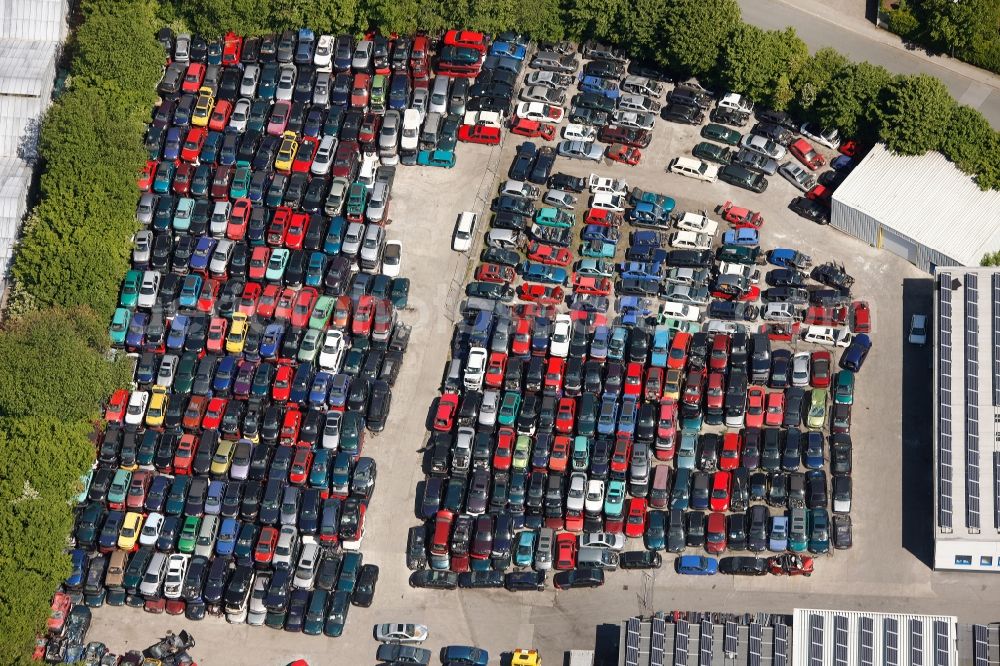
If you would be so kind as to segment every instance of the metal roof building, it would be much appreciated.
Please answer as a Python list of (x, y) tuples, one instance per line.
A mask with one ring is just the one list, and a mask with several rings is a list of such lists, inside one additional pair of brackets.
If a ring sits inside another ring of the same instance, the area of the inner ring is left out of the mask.
[(876, 247), (885, 249), (906, 259), (928, 273), (938, 266), (978, 266), (984, 253), (1000, 250), (1000, 192), (980, 190), (974, 181), (939, 153), (933, 152), (920, 156), (896, 155), (878, 143), (833, 193), (831, 204), (831, 225)]
[(935, 543), (934, 569), (977, 571), (1000, 573), (1000, 269), (990, 268), (938, 267), (934, 295), (933, 435)]
[(37, 155), (38, 128), (51, 97), (60, 45), (66, 34), (67, 0), (0, 0), (0, 293), (3, 288), (20, 225), (27, 211), (27, 198)]

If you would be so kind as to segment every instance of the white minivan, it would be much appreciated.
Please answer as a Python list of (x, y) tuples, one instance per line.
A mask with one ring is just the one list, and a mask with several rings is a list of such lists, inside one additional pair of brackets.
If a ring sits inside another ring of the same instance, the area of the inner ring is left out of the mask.
[(453, 238), (452, 247), (453, 251), (464, 252), (470, 250), (472, 242), (472, 237), (478, 218), (478, 214), (468, 211), (463, 211), (459, 215), (457, 220)]

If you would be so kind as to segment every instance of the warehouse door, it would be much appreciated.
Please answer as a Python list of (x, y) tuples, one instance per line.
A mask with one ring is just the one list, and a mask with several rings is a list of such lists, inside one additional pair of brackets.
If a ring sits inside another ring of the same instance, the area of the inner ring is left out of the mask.
[(917, 255), (917, 247), (916, 242), (911, 239), (903, 237), (891, 229), (881, 226), (881, 247), (899, 256), (904, 258), (911, 263), (916, 263)]

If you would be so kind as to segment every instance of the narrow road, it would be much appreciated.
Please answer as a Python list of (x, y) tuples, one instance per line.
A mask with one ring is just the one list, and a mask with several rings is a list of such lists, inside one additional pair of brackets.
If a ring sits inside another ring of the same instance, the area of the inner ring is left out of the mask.
[(877, 28), (861, 16), (851, 16), (814, 0), (797, 0), (794, 4), (781, 0), (739, 0), (744, 20), (751, 24), (767, 29), (782, 29), (791, 26), (813, 51), (823, 47), (834, 47), (855, 61), (866, 61), (883, 66), (894, 73), (907, 74), (927, 73), (940, 78), (959, 102), (979, 110), (995, 128), (1000, 129), (1000, 77), (958, 61), (943, 57), (926, 56), (922, 51), (908, 50), (895, 35)]

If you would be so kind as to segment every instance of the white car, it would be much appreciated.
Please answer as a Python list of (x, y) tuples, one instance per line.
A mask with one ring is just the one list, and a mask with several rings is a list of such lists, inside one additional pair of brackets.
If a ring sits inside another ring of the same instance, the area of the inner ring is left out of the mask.
[(156, 301), (159, 290), (161, 279), (161, 273), (153, 270), (146, 270), (143, 275), (137, 298), (137, 305), (141, 308), (152, 308)]
[(402, 246), (402, 242), (398, 240), (390, 240), (385, 243), (383, 254), (381, 271), (383, 275), (390, 277), (398, 277), (400, 273)]
[(163, 514), (155, 512), (151, 512), (147, 517), (140, 533), (139, 542), (140, 546), (154, 546), (158, 540), (165, 518)]
[(718, 222), (710, 219), (705, 215), (703, 210), (703, 214), (699, 214), (690, 212), (684, 212), (682, 216), (676, 221), (677, 228), (684, 231), (690, 231), (705, 234), (714, 237), (718, 229)]
[(239, 133), (244, 132), (248, 123), (250, 110), (252, 105), (250, 100), (246, 98), (240, 98), (234, 105), (233, 109), (230, 116), (227, 128)]
[(406, 109), (403, 113), (402, 129), (400, 135), (400, 150), (405, 151), (416, 151), (419, 145), (420, 123), (421, 125), (420, 113), (415, 109)]
[(728, 92), (720, 99), (717, 105), (720, 108), (733, 110), (748, 115), (752, 113), (754, 108), (754, 103), (739, 93)]
[(478, 217), (476, 213), (468, 211), (463, 211), (458, 217), (453, 237), (452, 246), (452, 250), (460, 252), (467, 252), (471, 247), (472, 241), (472, 237), (477, 221)]
[(341, 365), (346, 345), (343, 332), (340, 330), (328, 330), (325, 335), (322, 347), (319, 354), (318, 362), (321, 369), (334, 372), (338, 371)]
[(596, 142), (574, 141), (561, 141), (557, 149), (558, 155), (569, 158), (587, 160), (599, 162), (603, 159), (606, 146)]
[(182, 591), (184, 581), (191, 555), (175, 553), (170, 555), (167, 564), (167, 571), (164, 579), (163, 594), (164, 598), (173, 599), (180, 598)]
[(463, 383), (466, 390), (471, 391), (479, 391), (482, 387), (488, 356), (486, 349), (481, 347), (474, 347), (469, 350), (466, 363), (463, 379)]
[(578, 198), (572, 194), (563, 190), (554, 189), (556, 190), (549, 190), (545, 195), (543, 199), (543, 203), (563, 209), (571, 209), (576, 205)]
[(718, 269), (719, 275), (732, 275), (745, 278), (754, 284), (758, 284), (760, 277), (760, 271), (752, 266), (733, 262), (722, 262)]
[(802, 336), (803, 340), (812, 343), (845, 348), (849, 346), (853, 338), (852, 334), (846, 327), (835, 327), (811, 325), (807, 329)]
[(569, 487), (567, 491), (566, 508), (570, 511), (580, 512), (584, 510), (585, 502), (585, 498), (588, 481), (587, 475), (582, 472), (573, 472), (570, 477)]
[(594, 127), (577, 123), (571, 123), (564, 128), (562, 133), (565, 140), (576, 141), (594, 141), (597, 137), (597, 131)]
[(668, 166), (668, 171), (681, 175), (707, 182), (714, 182), (717, 180), (719, 167), (714, 165), (710, 165), (703, 161), (685, 157), (677, 157), (672, 160)]
[(569, 353), (569, 347), (571, 335), (571, 329), (572, 321), (570, 315), (566, 314), (561, 314), (556, 316), (553, 326), (549, 350), (550, 355), (554, 357), (566, 358)]
[(129, 425), (138, 426), (143, 422), (148, 404), (149, 400), (149, 395), (147, 391), (135, 390), (131, 394), (124, 418), (125, 425)]
[(653, 128), (656, 116), (652, 113), (637, 111), (619, 109), (612, 112), (612, 120), (614, 124), (624, 127), (630, 128), (650, 130)]
[(711, 248), (713, 240), (712, 236), (691, 231), (678, 231), (671, 234), (669, 242), (671, 247), (682, 249), (706, 250)]
[(760, 135), (748, 134), (743, 137), (740, 146), (750, 151), (776, 160), (780, 160), (784, 158), (787, 152), (785, 147), (766, 137)]
[(591, 192), (598, 192), (600, 191), (623, 195), (627, 195), (629, 188), (625, 179), (614, 179), (593, 173), (589, 175), (588, 185)]
[(782, 165), (779, 169), (779, 173), (783, 177), (795, 187), (801, 191), (806, 192), (814, 186), (816, 182), (814, 176), (801, 166), (792, 162), (789, 162)]
[(564, 114), (564, 110), (560, 107), (540, 102), (521, 102), (516, 108), (516, 114), (518, 118), (550, 123), (559, 123), (563, 120)]
[(330, 71), (332, 64), (332, 60), (334, 41), (334, 36), (324, 34), (319, 37), (314, 54), (314, 64), (318, 71)]
[(338, 140), (336, 136), (326, 135), (321, 140), (316, 152), (310, 168), (311, 174), (319, 176), (325, 176), (329, 171), (332, 166), (334, 157), (338, 146)]
[(565, 100), (565, 93), (561, 90), (541, 85), (537, 85), (522, 89), (520, 96), (522, 100), (530, 102), (539, 102), (552, 105), (562, 105)]
[(585, 499), (585, 511), (599, 514), (603, 509), (605, 490), (605, 485), (603, 481), (594, 479), (589, 481)]
[(805, 137), (830, 149), (836, 149), (839, 144), (839, 131), (836, 129), (824, 129), (812, 123), (805, 123), (800, 128), (800, 133)]
[(627, 203), (626, 198), (624, 194), (614, 193), (607, 191), (596, 191), (591, 198), (590, 207), (592, 208), (614, 212), (623, 212)]
[(911, 318), (910, 330), (908, 337), (909, 343), (917, 345), (924, 345), (927, 341), (927, 319), (926, 315), (920, 314), (914, 314)]
[(377, 641), (384, 643), (419, 644), (426, 640), (429, 632), (427, 626), (416, 624), (397, 624), (387, 623), (374, 626), (374, 636)]
[(807, 387), (810, 382), (810, 360), (811, 356), (809, 352), (798, 352), (793, 355), (791, 373), (791, 385), (794, 387)]
[(660, 103), (653, 100), (642, 95), (634, 94), (626, 94), (619, 97), (617, 109), (621, 110), (641, 112), (654, 113), (658, 112), (661, 107)]

